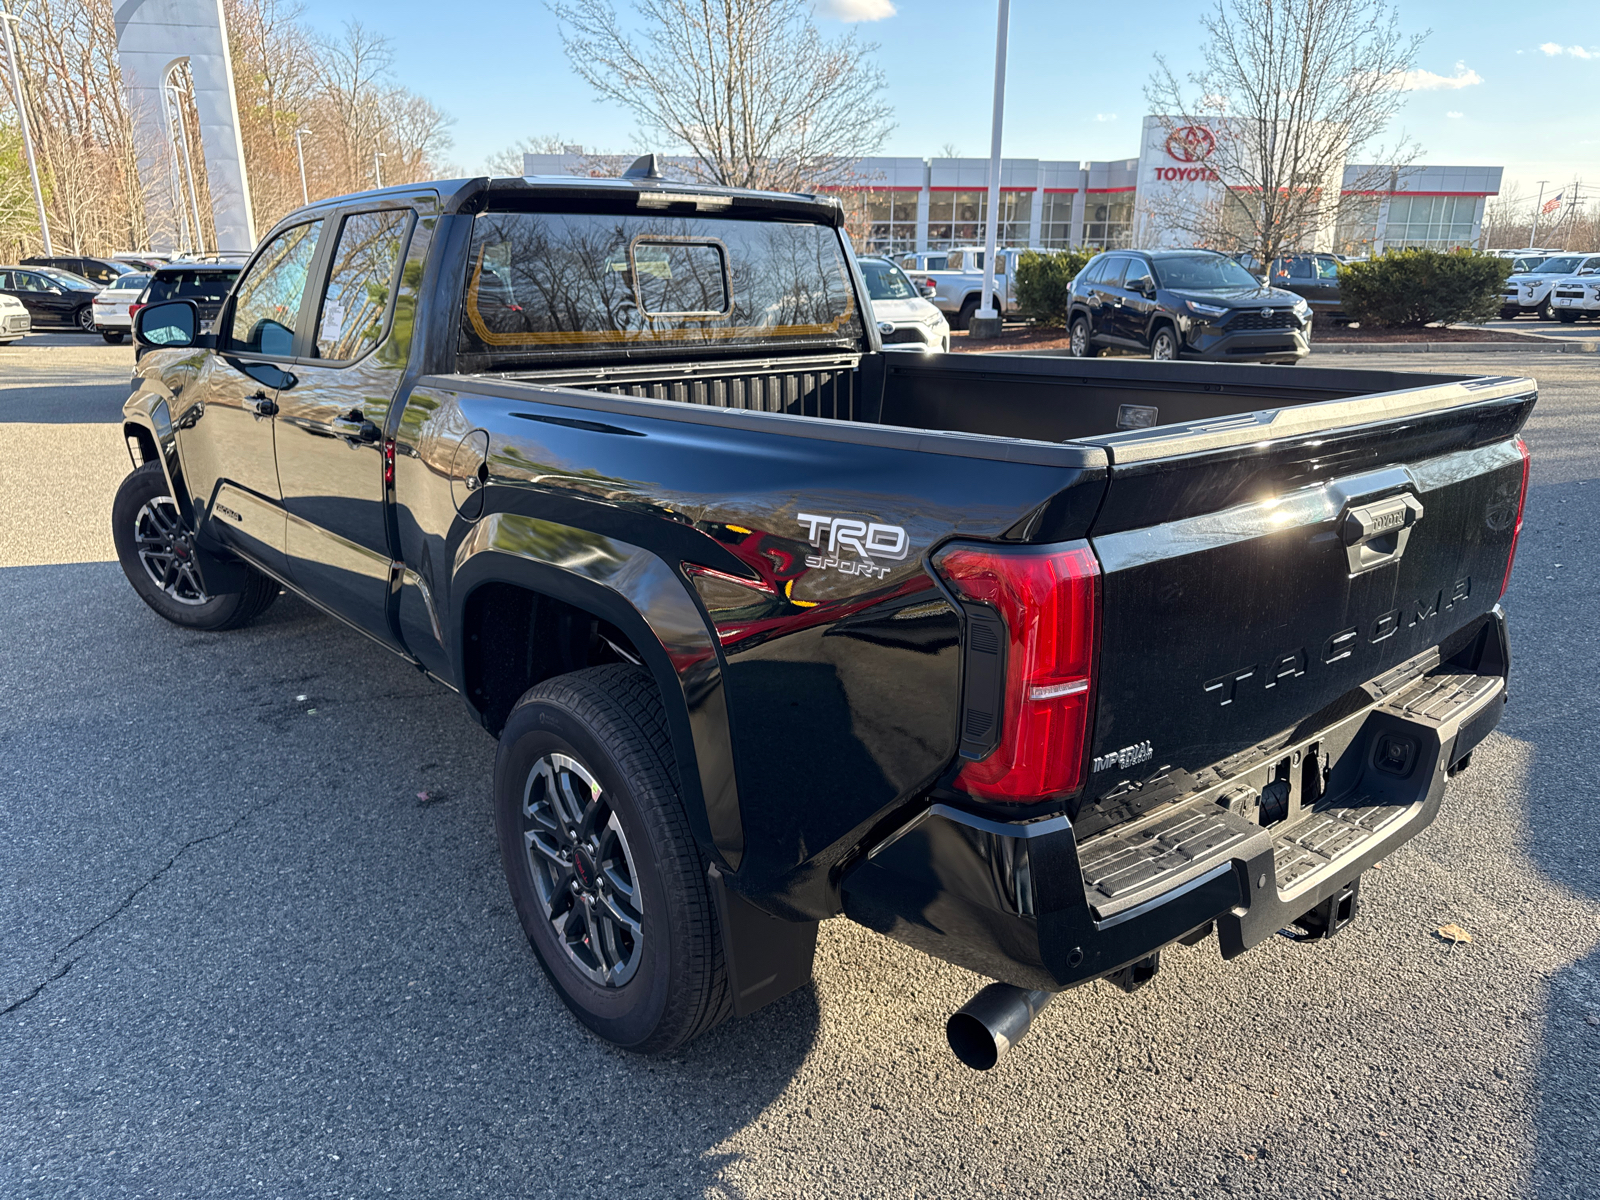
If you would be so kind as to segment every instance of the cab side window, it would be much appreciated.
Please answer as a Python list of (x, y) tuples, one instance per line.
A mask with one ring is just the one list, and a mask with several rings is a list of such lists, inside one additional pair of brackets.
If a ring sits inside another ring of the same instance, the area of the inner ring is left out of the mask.
[(368, 353), (382, 340), (401, 261), (410, 213), (408, 209), (352, 214), (344, 220), (317, 323), (316, 356), (329, 360), (352, 361)]
[(240, 282), (227, 336), (228, 349), (283, 357), (291, 356), (299, 311), (322, 221), (318, 220), (286, 229), (268, 244)]
[(37, 292), (44, 292), (49, 290), (49, 286), (43, 278), (35, 274), (27, 272), (15, 272), (14, 287), (18, 290)]

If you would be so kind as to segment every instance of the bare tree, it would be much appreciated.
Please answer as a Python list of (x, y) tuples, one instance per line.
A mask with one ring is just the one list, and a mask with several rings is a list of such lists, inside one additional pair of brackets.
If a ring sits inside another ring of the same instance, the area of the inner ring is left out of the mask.
[(583, 153), (582, 147), (567, 142), (559, 133), (524, 138), (488, 156), (484, 164), (485, 172), (492, 176), (522, 176), (524, 154), (561, 154), (569, 152)]
[[(1180, 80), (1162, 56), (1145, 91), (1178, 161), (1196, 164), (1192, 170), (1180, 169), (1174, 183), (1196, 178), (1202, 187), (1172, 187), (1140, 198), (1141, 207), (1160, 222), (1187, 234), (1201, 245), (1250, 252), (1267, 264), (1284, 251), (1304, 247), (1318, 232), (1337, 226), (1342, 206), (1362, 203), (1361, 196), (1391, 190), (1398, 171), (1416, 160), (1419, 150), (1403, 140), (1388, 149), (1375, 145), (1400, 109), (1422, 36), (1405, 36), (1384, 0), (1219, 0), (1200, 20), (1205, 34), (1202, 68)], [(1345, 166), (1360, 155), (1377, 165), (1343, 188)]]
[(879, 150), (891, 128), (891, 110), (881, 97), (885, 77), (869, 58), (876, 46), (859, 42), (854, 31), (832, 42), (824, 39), (813, 22), (809, 0), (633, 0), (631, 22), (639, 33), (629, 33), (610, 0), (572, 0), (551, 6), (562, 24), (563, 42), (573, 69), (603, 96), (637, 116), (646, 134), (687, 149), (695, 178), (725, 186), (796, 190), (846, 182), (856, 161)]

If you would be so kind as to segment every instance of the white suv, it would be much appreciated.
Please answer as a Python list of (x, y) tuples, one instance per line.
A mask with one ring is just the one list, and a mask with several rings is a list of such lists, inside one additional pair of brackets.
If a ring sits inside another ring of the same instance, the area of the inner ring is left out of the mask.
[(1558, 319), (1564, 323), (1572, 323), (1585, 316), (1600, 319), (1600, 265), (1581, 270), (1574, 275), (1556, 281), (1551, 292), (1551, 303)]
[(1541, 263), (1534, 270), (1511, 275), (1504, 286), (1501, 318), (1510, 319), (1527, 312), (1536, 313), (1541, 320), (1555, 320), (1556, 308), (1552, 301), (1552, 290), (1557, 282), (1587, 270), (1600, 270), (1600, 255), (1556, 255)]

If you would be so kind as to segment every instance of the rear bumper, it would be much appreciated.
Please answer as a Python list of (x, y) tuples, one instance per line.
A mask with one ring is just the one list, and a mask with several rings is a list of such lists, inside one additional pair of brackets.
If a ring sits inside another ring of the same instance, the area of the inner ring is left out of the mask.
[[(1064, 815), (1029, 823), (997, 822), (936, 803), (871, 849), (841, 882), (845, 913), (858, 922), (937, 957), (1021, 987), (1062, 990), (1115, 971), (1180, 938), (1215, 926), (1224, 958), (1242, 953), (1339, 893), (1376, 862), (1424, 829), (1437, 815), (1450, 766), (1460, 762), (1497, 725), (1504, 705), (1508, 654), (1503, 613), (1496, 606), (1447, 664), (1426, 656), (1366, 685), (1372, 703), (1310, 736), (1272, 747), (1210, 786), (1079, 845)], [(1265, 828), (1248, 799), (1275, 778), (1290, 781), (1289, 816)]]

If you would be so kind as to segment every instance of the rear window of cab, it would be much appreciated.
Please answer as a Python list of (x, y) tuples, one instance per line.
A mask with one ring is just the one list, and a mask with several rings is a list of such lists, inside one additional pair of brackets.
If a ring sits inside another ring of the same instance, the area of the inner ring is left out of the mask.
[(464, 353), (503, 359), (569, 357), (575, 352), (786, 345), (855, 345), (864, 332), (839, 234), (830, 226), (794, 222), (694, 216), (488, 212), (476, 216), (463, 299), (459, 349)]

